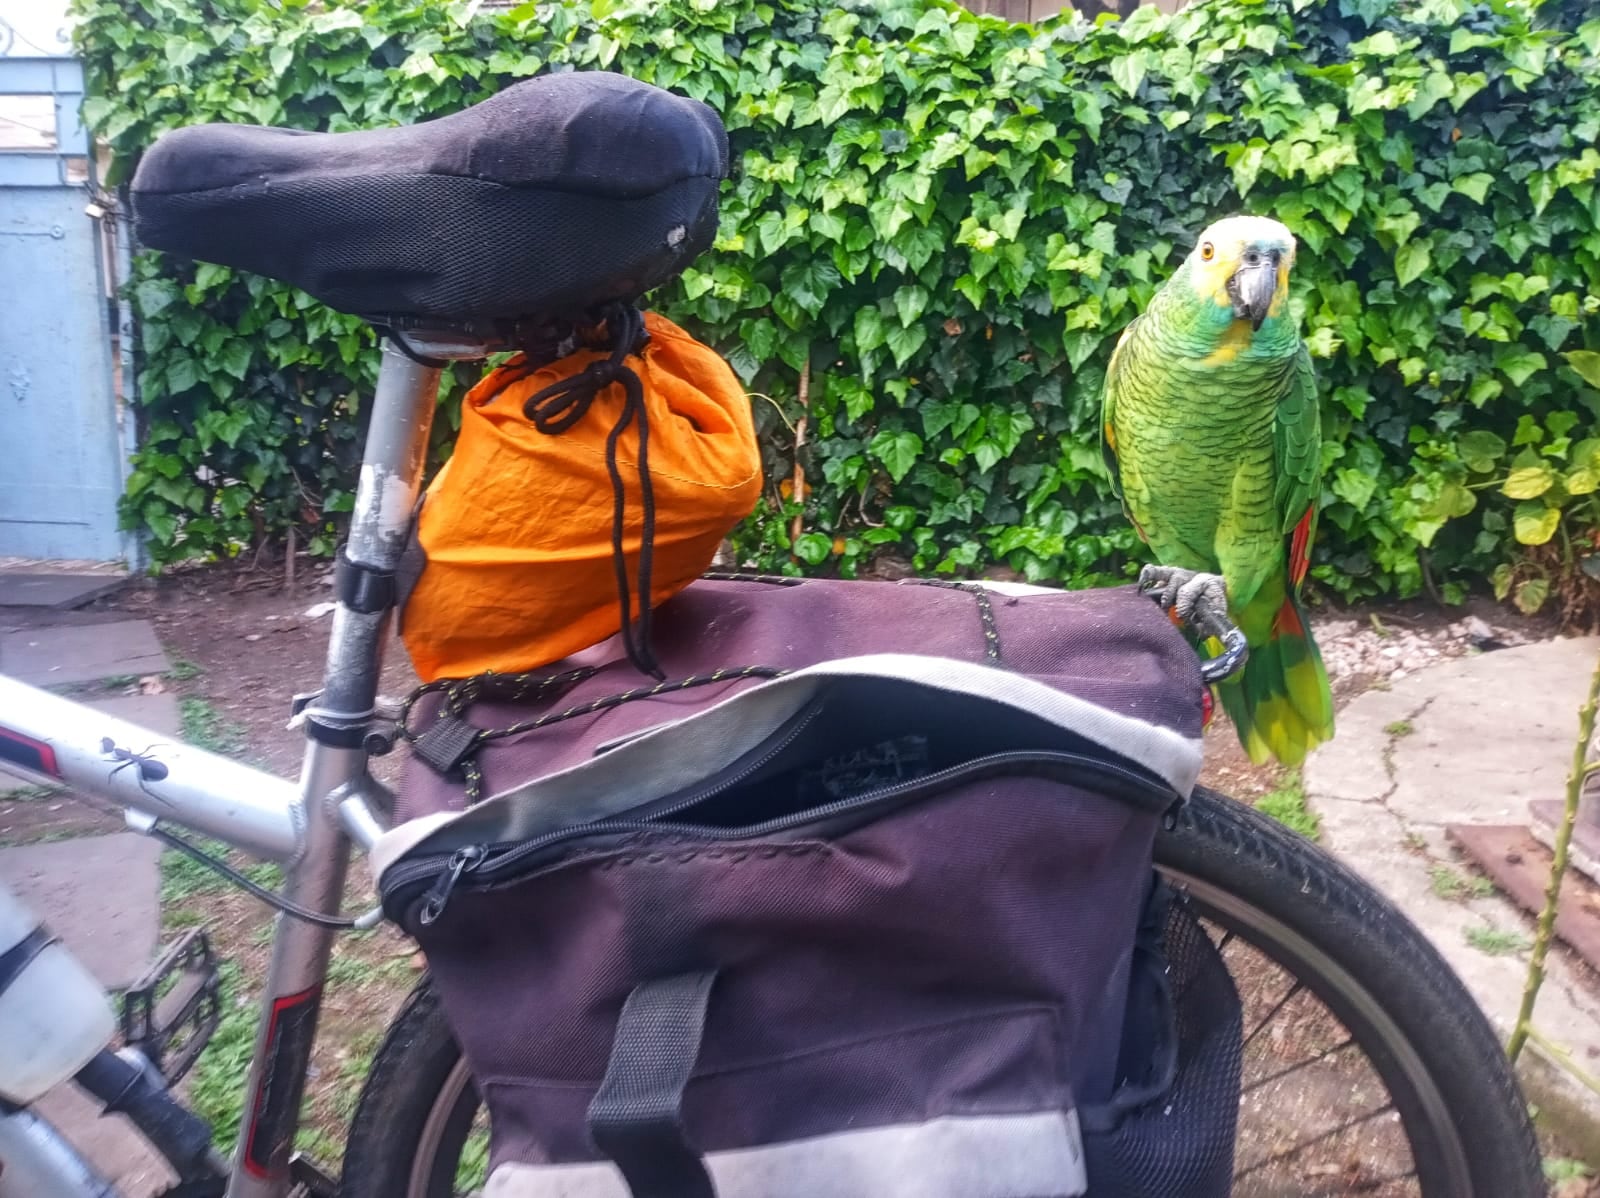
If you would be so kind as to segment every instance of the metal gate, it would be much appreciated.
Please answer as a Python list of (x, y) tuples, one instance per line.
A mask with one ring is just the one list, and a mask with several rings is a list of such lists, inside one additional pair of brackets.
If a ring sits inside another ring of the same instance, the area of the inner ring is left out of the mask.
[(79, 120), (83, 81), (81, 65), (72, 59), (0, 57), (0, 557), (132, 561), (132, 545), (118, 529), (117, 504), (124, 485), (126, 461), (114, 384), (111, 309), (101, 224), (88, 213), (93, 166), (89, 139)]

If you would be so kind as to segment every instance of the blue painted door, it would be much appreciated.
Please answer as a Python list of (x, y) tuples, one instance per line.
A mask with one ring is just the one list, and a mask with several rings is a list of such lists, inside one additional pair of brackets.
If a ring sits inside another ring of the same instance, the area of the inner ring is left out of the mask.
[(92, 167), (88, 139), (78, 119), (83, 87), (81, 66), (72, 59), (0, 57), (0, 246), (0, 557), (110, 561), (130, 556), (116, 517), (126, 465), (113, 380), (111, 299), (102, 262), (103, 242), (100, 224), (88, 211)]

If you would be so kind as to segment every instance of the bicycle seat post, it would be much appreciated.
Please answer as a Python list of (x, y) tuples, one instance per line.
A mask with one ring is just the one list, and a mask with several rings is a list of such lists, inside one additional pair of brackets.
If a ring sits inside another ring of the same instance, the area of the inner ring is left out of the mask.
[[(376, 388), (348, 538), (336, 565), (337, 596), (322, 692), (304, 711), (308, 741), (300, 783), (302, 849), (286, 870), (282, 895), (292, 902), (326, 916), (340, 912), (350, 845), (330, 795), (366, 776), (365, 739), (373, 718), (384, 647), (396, 598), (395, 572), (404, 553), (424, 470), (441, 369), (447, 360), (483, 357), (488, 348), (479, 343), (413, 334), (405, 338), (410, 354), (386, 344)], [(268, 975), (245, 1109), (252, 1114), (241, 1127), (237, 1158), (242, 1167), (229, 1183), (228, 1198), (273, 1198), (282, 1193), (333, 931), (280, 916)]]

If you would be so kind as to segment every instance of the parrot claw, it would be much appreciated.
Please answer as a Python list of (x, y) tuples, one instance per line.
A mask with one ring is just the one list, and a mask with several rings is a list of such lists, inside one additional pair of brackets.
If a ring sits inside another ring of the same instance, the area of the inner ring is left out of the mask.
[(1172, 567), (1147, 565), (1141, 571), (1138, 582), (1138, 591), (1155, 599), (1163, 609), (1175, 612), (1179, 619), (1188, 623), (1202, 604), (1216, 614), (1226, 613), (1227, 605), (1225, 583), (1221, 576)]
[(1201, 672), (1207, 682), (1215, 682), (1234, 675), (1242, 669), (1248, 652), (1244, 637), (1228, 618), (1228, 603), (1225, 582), (1221, 576), (1174, 567), (1146, 565), (1141, 570), (1137, 586), (1139, 592), (1154, 599), (1158, 605), (1206, 637), (1213, 637), (1223, 643), (1223, 653), (1205, 662)]

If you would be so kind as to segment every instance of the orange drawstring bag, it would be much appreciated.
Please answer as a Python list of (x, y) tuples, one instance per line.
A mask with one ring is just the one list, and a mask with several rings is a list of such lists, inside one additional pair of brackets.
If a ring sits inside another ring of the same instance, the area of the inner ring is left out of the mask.
[(763, 480), (748, 399), (723, 358), (666, 319), (619, 303), (605, 310), (610, 350), (583, 349), (537, 368), (522, 356), (495, 370), (466, 395), (455, 452), (428, 488), (415, 526), (411, 567), (402, 571), (401, 635), (421, 679), (461, 678), (489, 671), (518, 674), (547, 665), (620, 632), (628, 655), (643, 672), (658, 673), (649, 646), (650, 611), (705, 572), (723, 537), (754, 508)]

